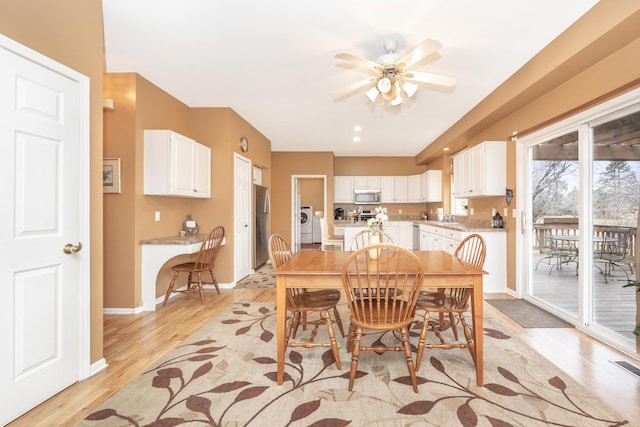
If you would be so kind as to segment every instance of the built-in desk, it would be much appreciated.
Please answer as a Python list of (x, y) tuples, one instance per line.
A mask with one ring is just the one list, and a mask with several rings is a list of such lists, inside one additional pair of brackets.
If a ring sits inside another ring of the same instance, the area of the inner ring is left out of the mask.
[(141, 275), (142, 294), (142, 309), (145, 311), (154, 311), (157, 303), (156, 299), (156, 283), (158, 274), (163, 265), (172, 258), (180, 255), (196, 253), (200, 249), (202, 241), (206, 238), (206, 234), (197, 234), (199, 235), (177, 236), (164, 237), (139, 241), (142, 248)]

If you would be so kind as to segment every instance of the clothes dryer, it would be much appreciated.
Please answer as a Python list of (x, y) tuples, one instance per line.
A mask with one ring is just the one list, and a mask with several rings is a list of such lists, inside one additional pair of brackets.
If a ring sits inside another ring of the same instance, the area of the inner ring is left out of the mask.
[(313, 224), (314, 210), (313, 206), (301, 206), (300, 211), (300, 243), (313, 243)]

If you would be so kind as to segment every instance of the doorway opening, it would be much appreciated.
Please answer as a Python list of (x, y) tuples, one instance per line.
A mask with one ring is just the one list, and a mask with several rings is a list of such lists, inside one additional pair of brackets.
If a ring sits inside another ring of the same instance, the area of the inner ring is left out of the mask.
[(292, 230), (291, 234), (292, 238), (292, 242), (291, 246), (294, 252), (298, 252), (304, 247), (310, 249), (321, 242), (320, 222), (320, 218), (326, 217), (327, 207), (327, 192), (326, 175), (292, 175), (292, 202), (291, 206)]

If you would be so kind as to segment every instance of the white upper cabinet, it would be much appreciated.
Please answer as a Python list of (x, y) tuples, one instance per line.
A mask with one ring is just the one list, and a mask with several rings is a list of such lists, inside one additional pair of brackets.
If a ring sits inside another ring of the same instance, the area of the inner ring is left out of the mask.
[(352, 176), (334, 176), (334, 203), (353, 203), (353, 195), (354, 181)]
[(442, 170), (429, 170), (420, 174), (420, 186), (421, 202), (442, 202)]
[(381, 176), (381, 203), (408, 203), (408, 176)]
[(411, 175), (407, 177), (407, 203), (418, 203), (422, 202), (421, 181), (421, 173), (416, 175)]
[(468, 198), (488, 196), (499, 196), (504, 195), (506, 186), (506, 141), (486, 141), (458, 154), (453, 157), (454, 189), (454, 198)]
[(211, 149), (191, 139), (170, 130), (144, 130), (144, 194), (180, 197), (211, 198)]
[(371, 189), (381, 189), (381, 176), (353, 176), (353, 188), (356, 189), (370, 188)]

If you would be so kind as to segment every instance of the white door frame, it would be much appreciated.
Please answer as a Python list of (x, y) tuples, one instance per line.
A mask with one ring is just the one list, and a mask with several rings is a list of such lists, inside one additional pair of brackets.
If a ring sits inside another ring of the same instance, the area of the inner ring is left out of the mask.
[[(77, 85), (80, 93), (79, 130), (79, 173), (80, 178), (78, 199), (79, 203), (78, 215), (79, 223), (78, 241), (82, 243), (82, 251), (76, 254), (78, 261), (78, 278), (79, 282), (78, 291), (78, 361), (77, 372), (79, 381), (87, 378), (106, 366), (103, 358), (96, 362), (92, 369), (90, 356), (91, 340), (90, 328), (91, 310), (90, 287), (91, 283), (90, 266), (91, 256), (90, 233), (90, 126), (90, 79), (86, 76), (11, 39), (0, 33), (0, 48), (8, 52), (65, 77)], [(15, 201), (11, 200), (7, 208), (13, 209)]]
[(300, 205), (299, 190), (298, 192), (299, 184), (299, 179), (319, 178), (323, 180), (323, 211), (326, 218), (327, 216), (327, 175), (291, 175), (291, 213), (290, 217), (292, 218), (291, 225), (291, 245), (292, 251), (299, 247), (300, 239), (299, 231), (300, 229), (299, 225)]

